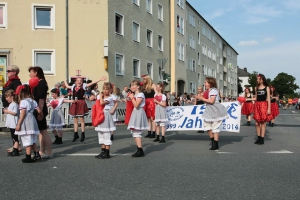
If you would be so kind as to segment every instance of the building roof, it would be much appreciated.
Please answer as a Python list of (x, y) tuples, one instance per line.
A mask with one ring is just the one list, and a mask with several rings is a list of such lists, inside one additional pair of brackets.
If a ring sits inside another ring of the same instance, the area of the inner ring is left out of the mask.
[(215, 32), (227, 45), (233, 49), (233, 52), (234, 50), (236, 54), (239, 55), (235, 49), (220, 35), (210, 24), (211, 23), (209, 23), (202, 17), (200, 13), (196, 10), (195, 9), (188, 1), (186, 1), (187, 5), (188, 5), (192, 8), (195, 13), (197, 13), (202, 20), (207, 23), (207, 24), (211, 29), (215, 31)]
[(247, 68), (242, 69), (238, 67), (238, 77), (248, 77), (250, 73), (248, 71), (247, 73)]

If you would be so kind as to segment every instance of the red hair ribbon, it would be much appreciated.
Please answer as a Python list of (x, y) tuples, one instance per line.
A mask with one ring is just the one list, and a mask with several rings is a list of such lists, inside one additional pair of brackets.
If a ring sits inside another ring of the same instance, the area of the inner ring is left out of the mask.
[(261, 76), (259, 75), (257, 75), (257, 78), (261, 78)]
[(112, 89), (114, 86), (114, 84), (111, 84)]
[(247, 86), (244, 90), (245, 91), (250, 89), (248, 88)]
[(143, 86), (144, 84), (144, 82), (140, 82), (140, 86)]
[(275, 87), (271, 86), (271, 89), (272, 87), (275, 91)]
[(25, 87), (24, 85), (19, 85), (16, 89), (15, 93), (13, 94), (19, 95), (22, 90), (26, 88)]
[(60, 92), (58, 89), (56, 92), (57, 96)]
[(141, 77), (143, 78), (147, 76), (147, 74), (142, 74)]

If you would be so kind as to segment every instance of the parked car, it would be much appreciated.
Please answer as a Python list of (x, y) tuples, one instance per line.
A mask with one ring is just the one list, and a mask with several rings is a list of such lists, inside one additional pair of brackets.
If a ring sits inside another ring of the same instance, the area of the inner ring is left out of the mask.
[(298, 98), (295, 98), (292, 100), (292, 104), (295, 105), (298, 103)]

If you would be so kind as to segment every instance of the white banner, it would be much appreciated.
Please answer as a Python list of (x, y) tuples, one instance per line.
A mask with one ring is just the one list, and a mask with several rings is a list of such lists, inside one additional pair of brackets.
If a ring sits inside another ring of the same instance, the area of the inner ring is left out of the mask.
[[(203, 125), (203, 120), (202, 116), (205, 110), (206, 105), (196, 105), (192, 106), (181, 106), (167, 107), (166, 111), (168, 119), (168, 122), (166, 122), (166, 131), (180, 130), (178, 131), (185, 130), (204, 130)], [(240, 132), (241, 107), (241, 105), (237, 102), (226, 102), (222, 103), (227, 109), (229, 117), (228, 119), (223, 120), (222, 124), (220, 128), (221, 131), (234, 132)]]

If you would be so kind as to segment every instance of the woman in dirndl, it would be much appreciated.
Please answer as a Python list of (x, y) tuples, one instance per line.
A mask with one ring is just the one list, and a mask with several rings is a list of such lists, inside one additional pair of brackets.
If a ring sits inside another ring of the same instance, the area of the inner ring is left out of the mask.
[(253, 118), (255, 119), (256, 123), (257, 139), (254, 144), (256, 144), (260, 145), (264, 144), (264, 140), (266, 129), (266, 122), (271, 121), (273, 117), (272, 118), (271, 112), (270, 91), (267, 80), (263, 74), (259, 74), (257, 77), (257, 86), (255, 89), (255, 98), (252, 100), (256, 100), (256, 101), (254, 105), (254, 113)]
[(246, 98), (246, 101), (247, 102), (243, 103), (241, 113), (244, 115), (246, 115), (247, 123), (248, 127), (249, 125), (250, 127), (251, 115), (253, 112), (254, 107), (253, 104), (253, 100), (252, 102), (253, 97), (251, 93), (250, 92), (249, 88), (245, 88), (244, 93), (245, 93), (244, 97)]
[(68, 89), (71, 89), (72, 93), (72, 99), (76, 101), (70, 106), (69, 115), (73, 117), (74, 119), (74, 133), (72, 142), (74, 142), (79, 138), (78, 131), (78, 118), (80, 118), (81, 126), (82, 134), (81, 132), (81, 137), (80, 141), (83, 142), (85, 139), (85, 125), (84, 116), (88, 115), (89, 111), (84, 97), (85, 90), (89, 87), (101, 81), (107, 80), (106, 79), (106, 77), (103, 77), (99, 80), (95, 82), (89, 83), (90, 84), (83, 83), (83, 79), (80, 77), (78, 77), (73, 85), (71, 87), (65, 80), (65, 84)]
[(275, 119), (279, 114), (279, 109), (277, 101), (279, 100), (279, 95), (277, 91), (276, 92), (275, 87), (271, 86), (270, 88), (271, 108), (271, 114), (273, 118), (270, 122), (269, 120), (269, 126), (273, 127), (274, 125)]

